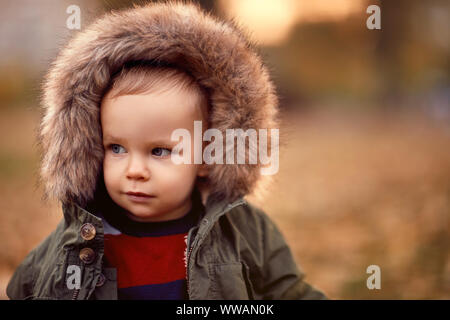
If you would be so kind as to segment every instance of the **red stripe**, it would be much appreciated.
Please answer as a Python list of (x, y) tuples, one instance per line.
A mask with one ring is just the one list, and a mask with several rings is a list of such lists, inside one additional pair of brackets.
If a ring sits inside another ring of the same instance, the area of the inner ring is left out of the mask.
[(117, 235), (105, 234), (105, 255), (108, 263), (117, 268), (117, 279), (119, 288), (169, 282), (185, 278), (185, 272), (184, 257), (186, 246), (184, 238), (187, 233), (182, 233), (168, 236), (152, 237), (134, 237), (123, 234)]

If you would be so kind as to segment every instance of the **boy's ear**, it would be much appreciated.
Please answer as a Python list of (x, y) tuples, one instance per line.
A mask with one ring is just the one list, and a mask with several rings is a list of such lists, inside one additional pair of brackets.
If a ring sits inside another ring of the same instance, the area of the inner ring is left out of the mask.
[(207, 177), (209, 172), (209, 166), (207, 164), (203, 163), (204, 164), (200, 164), (199, 167), (197, 174), (197, 176), (202, 177)]

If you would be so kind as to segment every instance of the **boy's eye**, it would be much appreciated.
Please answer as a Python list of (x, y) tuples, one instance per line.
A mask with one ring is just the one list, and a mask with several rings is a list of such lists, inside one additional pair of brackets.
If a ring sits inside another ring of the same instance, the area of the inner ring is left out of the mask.
[(110, 147), (113, 153), (121, 153), (120, 151), (122, 148), (125, 153), (125, 149), (121, 146), (117, 144), (112, 144)]
[(164, 148), (157, 147), (159, 148), (155, 148), (152, 150), (152, 154), (159, 157), (163, 157), (169, 155), (171, 151), (171, 150)]

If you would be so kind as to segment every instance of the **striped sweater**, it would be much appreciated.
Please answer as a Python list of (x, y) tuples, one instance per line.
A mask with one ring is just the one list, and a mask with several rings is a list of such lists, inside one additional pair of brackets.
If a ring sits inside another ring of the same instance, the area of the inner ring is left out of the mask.
[(161, 300), (187, 299), (186, 280), (186, 250), (187, 236), (190, 229), (197, 224), (204, 210), (198, 190), (194, 188), (191, 210), (184, 216), (175, 220), (156, 222), (137, 222), (130, 219), (124, 214), (117, 214), (111, 205), (108, 210), (103, 210), (100, 214), (104, 223), (104, 246), (105, 266), (117, 268), (118, 298), (138, 300), (156, 299)]

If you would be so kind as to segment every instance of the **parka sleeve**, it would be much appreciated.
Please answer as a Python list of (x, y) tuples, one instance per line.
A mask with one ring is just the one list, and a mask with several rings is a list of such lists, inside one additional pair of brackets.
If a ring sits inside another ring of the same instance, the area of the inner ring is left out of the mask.
[(261, 212), (263, 233), (262, 231), (262, 240), (264, 261), (262, 273), (263, 277), (262, 285), (263, 299), (316, 300), (328, 299), (322, 292), (305, 281), (305, 275), (297, 265), (294, 259), (291, 251), (283, 236), (275, 224), (265, 213)]
[(27, 255), (15, 271), (7, 286), (6, 293), (9, 298), (13, 300), (17, 300), (33, 298), (35, 283), (43, 265), (46, 263), (52, 264), (49, 262), (54, 256), (53, 251), (50, 249), (54, 247), (54, 239), (59, 233), (63, 225), (63, 220), (53, 232), (49, 235), (36, 247)]
[(28, 254), (22, 262), (16, 269), (13, 275), (8, 284), (6, 291), (8, 297), (12, 300), (19, 300), (26, 299), (32, 297), (33, 292), (34, 280), (34, 270), (33, 266), (35, 265), (34, 261), (35, 255), (35, 249)]

